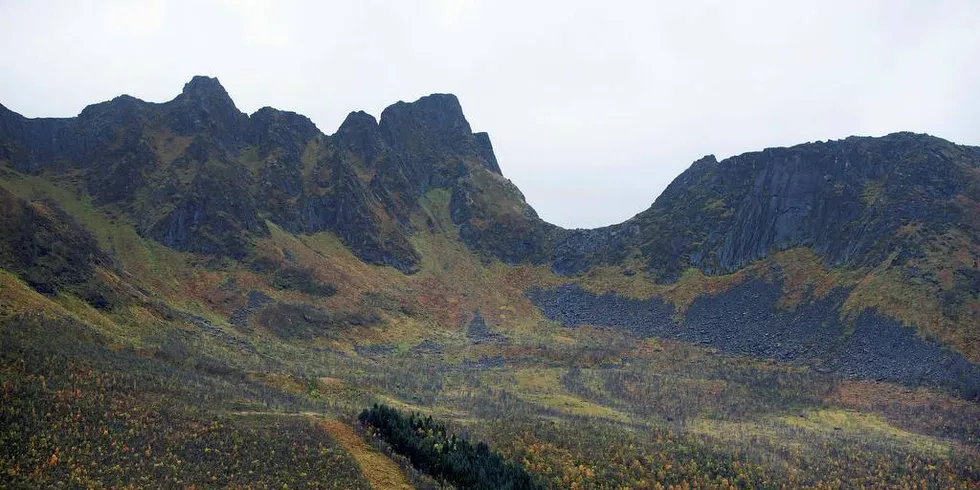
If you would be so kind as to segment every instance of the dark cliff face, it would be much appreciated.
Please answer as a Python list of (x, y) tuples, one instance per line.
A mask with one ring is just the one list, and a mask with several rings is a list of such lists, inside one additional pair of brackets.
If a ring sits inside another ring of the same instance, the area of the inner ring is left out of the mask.
[[(658, 281), (673, 282), (685, 268), (695, 267), (710, 275), (730, 273), (780, 250), (801, 246), (812, 247), (830, 266), (873, 267), (893, 258), (900, 264), (912, 257), (921, 257), (936, 238), (952, 232), (964, 234), (971, 244), (980, 242), (977, 212), (980, 183), (980, 149), (956, 145), (928, 135), (898, 133), (879, 138), (852, 137), (845, 140), (769, 149), (733, 157), (719, 162), (712, 155), (699, 160), (672, 182), (650, 208), (624, 223), (594, 230), (561, 230), (548, 236), (542, 246), (550, 252), (554, 272), (573, 276), (597, 265), (615, 265), (630, 257), (642, 257), (648, 270)], [(915, 236), (903, 236), (902, 227), (915, 227)]]
[(79, 146), (74, 140), (74, 119), (51, 118), (34, 119), (31, 124), (24, 124), (25, 118), (7, 108), (0, 106), (0, 133), (3, 137), (1, 146), (4, 158), (20, 171), (35, 172), (43, 162), (57, 166), (59, 157), (75, 152)]
[(526, 202), (519, 190), (508, 180), (499, 175), (482, 171), (460, 181), (453, 190), (451, 201), (451, 214), (453, 222), (458, 228), (461, 239), (474, 251), (496, 257), (509, 264), (528, 262), (538, 264), (550, 262), (553, 256), (551, 248), (560, 229), (539, 219), (536, 213)]
[[(558, 274), (576, 275), (598, 265), (618, 265), (631, 258), (641, 258), (647, 265), (647, 270), (657, 281), (672, 282), (688, 267), (695, 267), (709, 275), (730, 273), (778, 251), (800, 246), (812, 247), (830, 266), (873, 267), (895, 258), (897, 265), (926, 253), (931, 241), (951, 232), (963, 233), (971, 243), (980, 242), (977, 209), (980, 185), (980, 150), (925, 135), (898, 133), (879, 138), (852, 137), (845, 140), (772, 149), (737, 156), (718, 162), (712, 155), (699, 160), (673, 182), (648, 210), (621, 224), (592, 230), (563, 230), (540, 220), (516, 189), (505, 190), (505, 180), (468, 180), (454, 189), (454, 215), (461, 237), (475, 250), (488, 253), (510, 263), (549, 263)], [(902, 228), (915, 226), (915, 236), (902, 236)]]
[(711, 158), (698, 162), (668, 187), (651, 208), (632, 220), (640, 229), (641, 248), (653, 271), (665, 279), (675, 278), (681, 267), (691, 264), (710, 274), (731, 272), (776, 251), (802, 245), (811, 247), (833, 265), (874, 266), (900, 250), (907, 254), (920, 253), (924, 243), (912, 243), (895, 238), (900, 227), (914, 223), (922, 228), (923, 235), (936, 236), (958, 227), (969, 232), (968, 214), (957, 199), (976, 201), (977, 169), (980, 164), (975, 149), (963, 147), (926, 135), (899, 133), (880, 138), (857, 138), (749, 153), (718, 162)]
[(187, 83), (179, 96), (167, 105), (171, 107), (168, 123), (169, 127), (179, 134), (190, 135), (208, 135), (221, 151), (233, 154), (244, 144), (244, 138), (250, 122), (247, 115), (238, 110), (229, 95), (216, 78), (197, 76)]
[(473, 134), (454, 95), (433, 95), (412, 103), (399, 102), (384, 111), (380, 123), (363, 112), (352, 113), (334, 136), (323, 135), (307, 117), (266, 107), (249, 116), (240, 111), (216, 78), (194, 77), (176, 98), (160, 105), (125, 96), (88, 107), (77, 117), (62, 119), (27, 119), (0, 106), (0, 157), (21, 172), (80, 172), (88, 190), (99, 204), (114, 204), (129, 212), (142, 233), (177, 250), (246, 257), (253, 239), (267, 235), (266, 219), (293, 233), (335, 232), (363, 261), (391, 265), (407, 273), (416, 271), (419, 256), (407, 239), (413, 231), (408, 220), (422, 195), (434, 188), (454, 189), (460, 182), (472, 180), (472, 173), (500, 173), (487, 134)]

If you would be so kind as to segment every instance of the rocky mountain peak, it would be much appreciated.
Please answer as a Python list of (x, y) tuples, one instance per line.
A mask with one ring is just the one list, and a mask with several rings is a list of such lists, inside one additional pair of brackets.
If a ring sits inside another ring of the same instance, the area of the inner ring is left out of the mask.
[(185, 85), (181, 94), (169, 104), (175, 109), (171, 123), (171, 128), (182, 134), (207, 134), (217, 142), (224, 150), (233, 152), (242, 143), (249, 117), (238, 109), (227, 92), (215, 77), (195, 76)]
[(367, 163), (372, 162), (379, 154), (383, 145), (377, 120), (371, 115), (363, 111), (356, 111), (350, 113), (342, 123), (335, 135), (339, 143), (345, 150), (362, 155), (362, 160)]
[(499, 175), (503, 175), (501, 171), (494, 152), (488, 133), (484, 132), (474, 133), (477, 145), (477, 149), (480, 155), (485, 161), (485, 165), (488, 170)]
[(193, 100), (203, 101), (206, 100), (227, 102), (234, 105), (234, 103), (229, 95), (217, 78), (197, 75), (184, 85), (181, 96)]
[(458, 98), (452, 94), (431, 94), (411, 103), (400, 101), (386, 108), (381, 114), (381, 126), (385, 126), (401, 122), (406, 119), (413, 119), (420, 123), (425, 124), (430, 130), (453, 132), (471, 132), (469, 124), (465, 118)]
[(714, 154), (710, 154), (704, 156), (693, 163), (692, 167), (704, 165), (705, 166), (717, 165), (718, 161)]
[(411, 103), (399, 102), (390, 106), (383, 111), (380, 120), (380, 128), (386, 139), (396, 147), (414, 150), (427, 147), (440, 152), (466, 153), (473, 150), (473, 134), (456, 96), (449, 94), (431, 94)]
[(298, 142), (304, 145), (308, 141), (321, 133), (314, 123), (308, 117), (289, 111), (283, 111), (266, 106), (253, 113), (249, 118), (248, 133), (249, 142), (260, 146), (264, 155), (274, 147), (288, 146), (290, 141)]
[(370, 128), (377, 129), (378, 123), (375, 117), (363, 111), (354, 111), (349, 113), (338, 130), (338, 133), (349, 131), (357, 131), (366, 128)]
[(191, 108), (197, 111), (202, 115), (206, 115), (214, 118), (228, 120), (241, 118), (246, 115), (239, 111), (231, 97), (217, 79), (204, 76), (195, 76), (185, 84), (181, 94), (174, 100), (183, 106)]
[(361, 140), (378, 138), (379, 130), (379, 126), (375, 117), (363, 111), (356, 111), (350, 113), (345, 119), (337, 131), (336, 136), (346, 139)]
[(483, 167), (499, 175), (499, 169), (487, 136), (473, 134), (457, 98), (450, 94), (433, 94), (409, 103), (401, 101), (386, 108), (380, 118), (379, 128), (381, 137), (393, 154), (402, 164), (402, 170), (414, 189), (413, 194), (420, 195), (435, 187), (452, 188), (458, 178), (466, 176), (476, 167)]

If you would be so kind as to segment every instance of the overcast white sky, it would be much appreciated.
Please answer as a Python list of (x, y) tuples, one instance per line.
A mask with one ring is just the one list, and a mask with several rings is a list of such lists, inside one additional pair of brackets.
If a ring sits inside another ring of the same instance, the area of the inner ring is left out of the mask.
[(565, 0), (558, 2), (447, 0), (419, 1), (105, 1), (101, 2), (0, 0), (0, 103), (29, 117), (74, 116), (86, 105), (125, 93), (156, 102), (172, 99), (193, 74), (217, 76), (241, 109), (248, 113), (267, 105), (308, 115), (327, 135), (333, 133), (349, 111), (362, 109), (378, 116), (386, 105), (435, 92), (456, 93), (474, 130), (489, 132), (504, 174), (516, 183), (543, 218), (566, 227), (592, 227), (620, 222), (649, 206), (666, 185), (696, 159), (711, 152), (720, 158), (765, 147), (905, 130), (928, 132), (963, 144), (980, 144), (980, 1), (808, 1), (630, 2)]

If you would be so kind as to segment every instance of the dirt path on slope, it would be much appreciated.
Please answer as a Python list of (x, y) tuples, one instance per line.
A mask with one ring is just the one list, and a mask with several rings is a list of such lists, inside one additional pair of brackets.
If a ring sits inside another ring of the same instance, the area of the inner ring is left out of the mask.
[(399, 466), (393, 461), (368, 444), (346, 424), (336, 420), (317, 418), (317, 422), (356, 460), (364, 476), (375, 490), (414, 490)]

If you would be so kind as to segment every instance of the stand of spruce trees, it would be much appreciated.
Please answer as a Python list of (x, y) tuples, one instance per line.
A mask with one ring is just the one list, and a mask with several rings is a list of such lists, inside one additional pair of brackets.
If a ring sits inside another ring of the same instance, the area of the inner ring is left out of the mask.
[(416, 468), (435, 478), (449, 483), (461, 490), (475, 489), (500, 490), (535, 490), (543, 488), (521, 467), (504, 459), (482, 442), (473, 445), (467, 439), (448, 432), (444, 426), (434, 421), (431, 416), (422, 416), (414, 413), (405, 418), (399, 410), (376, 404), (372, 408), (363, 410), (358, 419), (372, 434), (379, 437), (389, 444), (394, 451), (407, 457)]

